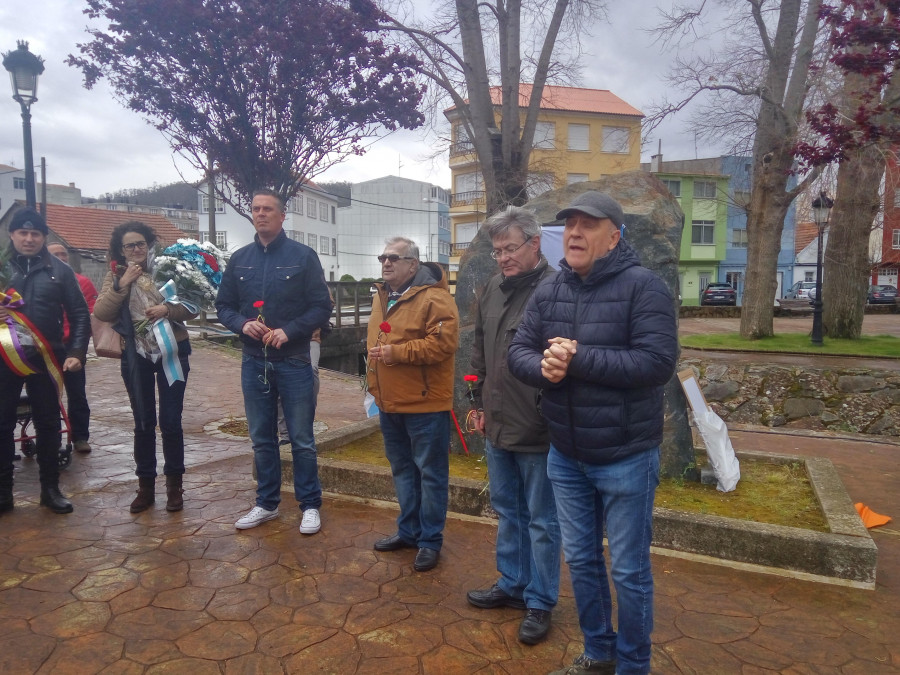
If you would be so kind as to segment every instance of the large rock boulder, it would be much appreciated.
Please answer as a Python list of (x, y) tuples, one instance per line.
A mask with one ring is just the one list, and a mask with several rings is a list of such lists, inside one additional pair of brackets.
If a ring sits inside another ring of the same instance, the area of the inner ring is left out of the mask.
[[(607, 177), (597, 181), (579, 183), (545, 193), (530, 201), (526, 206), (535, 211), (541, 221), (548, 225), (553, 224), (557, 212), (565, 207), (579, 194), (592, 190), (608, 193), (622, 205), (625, 216), (625, 235), (640, 256), (643, 264), (657, 273), (670, 289), (677, 312), (678, 284), (678, 265), (683, 219), (683, 214), (677, 202), (653, 174), (637, 171)], [(472, 332), (474, 324), (474, 304), (478, 291), (497, 270), (496, 263), (490, 257), (491, 244), (483, 229), (477, 235), (461, 260), (457, 282), (456, 299), (461, 319), (460, 349), (457, 356), (456, 410), (468, 410), (470, 406), (465, 396), (466, 390), (462, 382), (462, 374), (468, 372)], [(694, 467), (693, 447), (686, 409), (686, 403), (677, 377), (673, 377), (665, 388), (665, 436), (662, 449), (662, 473), (669, 476), (683, 476), (699, 481), (699, 475)], [(484, 446), (477, 439), (473, 439), (476, 451)]]

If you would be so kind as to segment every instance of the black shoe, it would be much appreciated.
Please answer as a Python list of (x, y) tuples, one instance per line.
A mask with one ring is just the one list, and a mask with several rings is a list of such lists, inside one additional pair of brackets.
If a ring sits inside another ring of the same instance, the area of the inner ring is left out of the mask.
[(426, 548), (419, 548), (418, 552), (415, 558), (414, 565), (414, 569), (419, 572), (424, 572), (432, 569), (437, 566), (440, 552), (434, 549)]
[(535, 609), (528, 609), (525, 616), (520, 625), (518, 633), (518, 640), (524, 644), (533, 645), (537, 644), (546, 638), (550, 628), (551, 622), (551, 611)]
[(467, 599), (470, 604), (479, 608), (490, 609), (502, 607), (511, 607), (517, 609), (526, 609), (526, 605), (523, 599), (513, 597), (505, 592), (495, 583), (489, 590), (475, 590), (467, 592)]
[(374, 544), (374, 550), (382, 552), (394, 551), (409, 548), (416, 548), (415, 544), (411, 544), (402, 539), (399, 534), (395, 534), (395, 535), (377, 540)]
[(55, 513), (62, 514), (73, 512), (73, 505), (60, 491), (58, 486), (54, 485), (50, 486), (43, 486), (41, 490), (40, 501), (40, 505), (46, 506)]
[(8, 492), (0, 488), (0, 513), (14, 509), (14, 501), (12, 492), (11, 488)]

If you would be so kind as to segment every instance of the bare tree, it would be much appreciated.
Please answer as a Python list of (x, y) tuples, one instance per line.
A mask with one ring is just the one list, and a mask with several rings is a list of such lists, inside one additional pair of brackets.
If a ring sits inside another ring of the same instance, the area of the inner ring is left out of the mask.
[[(746, 338), (761, 338), (773, 335), (773, 311), (777, 282), (777, 263), (785, 217), (792, 202), (818, 176), (818, 170), (812, 170), (793, 188), (788, 187), (795, 164), (794, 149), (801, 135), (805, 102), (812, 83), (811, 71), (817, 40), (821, 0), (727, 0), (721, 4), (731, 10), (726, 29), (732, 37), (719, 52), (708, 57), (677, 60), (671, 79), (686, 94), (678, 100), (661, 104), (648, 119), (645, 129), (651, 129), (667, 116), (686, 108), (690, 103), (711, 92), (720, 100), (735, 99), (742, 101), (744, 110), (752, 113), (752, 189), (747, 222), (748, 248), (747, 274), (741, 318), (741, 335)], [(693, 27), (712, 3), (700, 2), (681, 7), (664, 17), (658, 33), (662, 40), (681, 40), (692, 35)], [(719, 116), (720, 126), (717, 130), (742, 128), (745, 139), (749, 137), (746, 126), (748, 115), (732, 105), (728, 108), (731, 120)]]
[[(387, 27), (398, 32), (415, 47), (419, 56), (425, 63), (421, 73), (436, 87), (431, 88), (436, 112), (440, 104), (450, 103), (479, 162), (484, 182), (487, 212), (492, 212), (507, 204), (523, 204), (527, 199), (528, 170), (538, 116), (547, 82), (570, 82), (576, 73), (580, 37), (591, 23), (605, 13), (602, 0), (456, 0), (437, 11), (437, 18), (428, 24), (396, 19)], [(559, 49), (557, 43), (560, 34), (567, 36), (567, 43)], [(492, 91), (493, 86), (500, 89), (499, 102)], [(521, 88), (523, 82), (531, 83), (529, 88)], [(499, 120), (495, 109), (499, 103)]]

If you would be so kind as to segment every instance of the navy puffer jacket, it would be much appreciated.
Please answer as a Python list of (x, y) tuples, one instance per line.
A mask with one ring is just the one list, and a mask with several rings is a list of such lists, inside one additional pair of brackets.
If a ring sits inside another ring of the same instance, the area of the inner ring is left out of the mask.
[[(663, 428), (663, 386), (674, 373), (678, 348), (675, 312), (672, 297), (662, 279), (641, 265), (636, 252), (623, 240), (605, 257), (596, 261), (584, 281), (562, 260), (562, 269), (538, 287), (526, 307), (523, 319), (510, 348), (508, 362), (511, 372), (523, 382), (543, 389), (541, 408), (547, 421), (553, 446), (567, 456), (592, 464), (607, 464), (660, 445)], [(542, 377), (540, 363), (550, 338), (561, 337), (577, 340), (577, 352), (570, 364), (565, 379), (554, 385)]]

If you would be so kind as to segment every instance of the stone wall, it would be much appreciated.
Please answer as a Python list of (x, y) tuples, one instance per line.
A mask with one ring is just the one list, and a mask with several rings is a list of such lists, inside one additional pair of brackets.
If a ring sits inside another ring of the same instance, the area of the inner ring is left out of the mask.
[(683, 359), (678, 369), (692, 368), (708, 403), (725, 422), (800, 429), (840, 431), (894, 437), (900, 436), (900, 372), (863, 369), (828, 369), (756, 364), (706, 364), (699, 359)]

